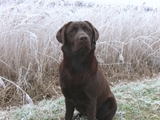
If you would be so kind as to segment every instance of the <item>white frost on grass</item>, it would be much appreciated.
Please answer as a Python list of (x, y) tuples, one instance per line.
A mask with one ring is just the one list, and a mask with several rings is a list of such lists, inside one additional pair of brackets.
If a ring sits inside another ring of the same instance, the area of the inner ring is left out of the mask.
[(1, 77), (0, 79), (0, 86), (1, 86), (5, 89), (6, 86), (5, 85)]
[[(139, 120), (159, 120), (160, 116), (160, 98), (160, 81), (159, 79), (160, 78), (148, 81), (142, 81), (127, 83), (118, 84), (113, 87), (112, 88), (112, 92), (113, 91), (116, 97), (118, 105), (118, 109), (116, 114), (114, 120), (132, 120), (130, 119)], [(65, 111), (65, 106), (64, 99), (65, 98), (61, 97), (59, 99), (55, 100), (54, 99), (50, 100), (44, 100), (40, 102), (36, 105), (28, 105), (24, 106), (20, 109), (16, 110), (12, 112), (12, 118), (17, 119), (21, 119), (25, 120), (32, 119), (36, 120), (43, 119), (53, 120), (52, 119), (58, 120), (62, 120), (64, 119)], [(79, 118), (81, 119), (76, 119), (79, 120), (86, 120), (86, 118)]]
[[(118, 116), (124, 116), (122, 117), (127, 119), (125, 120), (129, 120), (128, 116), (130, 115), (128, 114), (132, 114), (131, 117), (136, 116), (140, 119), (145, 120), (145, 119), (149, 119), (152, 120), (151, 117), (151, 115), (155, 115), (156, 117), (153, 117), (153, 120), (155, 120), (155, 118), (157, 118), (157, 116), (160, 110), (160, 82), (159, 77), (158, 79), (147, 81), (139, 81), (134, 83), (134, 82), (123, 85), (124, 84), (119, 84), (113, 87), (112, 89), (115, 94), (117, 100), (118, 106), (118, 110), (117, 112)], [(148, 113), (146, 116), (145, 114), (148, 112)], [(120, 120), (116, 117), (117, 119), (115, 120)], [(158, 117), (159, 118), (160, 118), (160, 116)]]

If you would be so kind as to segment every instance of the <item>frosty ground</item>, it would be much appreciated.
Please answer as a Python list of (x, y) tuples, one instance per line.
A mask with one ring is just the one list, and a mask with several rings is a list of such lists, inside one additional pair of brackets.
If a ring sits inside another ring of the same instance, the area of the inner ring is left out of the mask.
[[(113, 86), (112, 89), (116, 97), (118, 105), (118, 109), (116, 114), (113, 120), (159, 120), (160, 118), (160, 81), (159, 77), (151, 80), (144, 79), (146, 80), (141, 81), (137, 80), (137, 82), (129, 82), (131, 83), (125, 82)], [(64, 119), (65, 111), (64, 97), (60, 97), (57, 99), (45, 100), (45, 99), (35, 105), (31, 104), (26, 105), (19, 107), (21, 108), (15, 107), (11, 107), (10, 110), (1, 112), (0, 115), (0, 119), (9, 120), (62, 120)], [(86, 120), (85, 118), (81, 118), (80, 120)], [(75, 114), (77, 113), (76, 111)]]

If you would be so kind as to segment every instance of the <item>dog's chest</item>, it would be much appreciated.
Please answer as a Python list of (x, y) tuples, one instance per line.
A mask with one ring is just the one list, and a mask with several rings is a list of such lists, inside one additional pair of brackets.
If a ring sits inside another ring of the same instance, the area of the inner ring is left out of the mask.
[(60, 78), (60, 84), (62, 88), (69, 88), (77, 86), (84, 86), (93, 80), (94, 76), (95, 75), (91, 73), (93, 72), (88, 71), (90, 70), (83, 72), (78, 72), (75, 74), (69, 71), (66, 72), (64, 69), (65, 72), (62, 72)]
[(80, 101), (81, 101), (87, 98), (88, 96), (86, 92), (82, 89), (70, 88), (66, 89), (68, 88), (64, 89), (62, 87), (62, 91), (65, 97), (65, 98), (74, 100), (75, 101), (79, 100)]
[(62, 92), (66, 99), (67, 99), (73, 102), (73, 104), (77, 107), (75, 108), (83, 109), (80, 107), (84, 107), (89, 104), (89, 102), (91, 98), (91, 96), (95, 96), (93, 94), (89, 94), (89, 93), (93, 93), (94, 89), (93, 87), (92, 89), (92, 86), (95, 82), (95, 78), (91, 76), (88, 74), (82, 74), (84, 75), (76, 76), (72, 76), (72, 78), (68, 79), (70, 78), (65, 77), (61, 82), (61, 86)]
[(74, 75), (70, 78), (66, 76), (65, 78), (61, 79), (61, 88), (64, 95), (67, 99), (71, 99), (75, 101), (76, 102), (77, 100), (82, 101), (87, 98), (86, 88), (90, 87), (89, 86), (90, 78), (86, 77), (86, 75), (82, 75), (78, 76), (78, 75), (76, 76)]

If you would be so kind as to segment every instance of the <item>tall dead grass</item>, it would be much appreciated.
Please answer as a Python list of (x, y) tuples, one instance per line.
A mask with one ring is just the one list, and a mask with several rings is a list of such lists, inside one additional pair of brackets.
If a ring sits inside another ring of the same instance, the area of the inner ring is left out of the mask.
[(111, 5), (106, 6), (102, 5), (92, 5), (92, 7), (80, 6), (73, 4), (68, 5), (68, 1), (55, 1), (51, 0), (47, 1), (30, 1), (25, 0), (9, 4), (3, 3), (3, 6), (7, 6), (1, 11), (0, 16), (1, 21), (0, 26), (0, 75), (5, 85), (5, 89), (1, 88), (0, 93), (0, 102), (1, 106), (5, 106), (17, 104), (25, 104), (24, 99), (25, 97), (17, 87), (4, 79), (5, 78), (13, 82), (24, 90), (32, 99), (34, 101), (40, 100), (44, 98), (50, 98), (54, 96), (59, 96), (60, 93), (58, 83), (58, 66), (62, 58), (62, 54), (60, 49), (60, 45), (55, 38), (56, 33), (60, 27), (68, 21), (83, 20), (87, 20), (94, 24), (100, 33), (100, 37), (97, 43), (96, 55), (98, 59), (101, 68), (108, 79), (112, 82), (121, 79), (136, 79), (139, 77), (152, 76), (159, 71), (160, 67), (160, 23), (159, 25), (160, 17), (160, 10), (149, 11), (149, 12), (144, 11), (143, 6), (136, 9), (132, 7), (126, 10), (126, 6)]

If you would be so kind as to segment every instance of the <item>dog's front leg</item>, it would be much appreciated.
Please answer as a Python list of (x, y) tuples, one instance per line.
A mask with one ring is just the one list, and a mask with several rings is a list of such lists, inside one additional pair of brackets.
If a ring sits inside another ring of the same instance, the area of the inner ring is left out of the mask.
[(65, 100), (66, 109), (65, 120), (72, 120), (74, 110), (74, 106), (72, 102), (66, 99)]
[(95, 120), (96, 118), (96, 100), (91, 100), (91, 101), (87, 108), (87, 120)]

